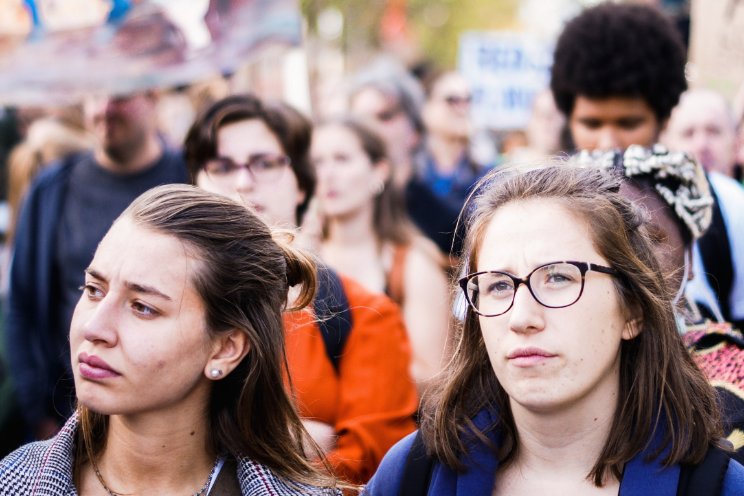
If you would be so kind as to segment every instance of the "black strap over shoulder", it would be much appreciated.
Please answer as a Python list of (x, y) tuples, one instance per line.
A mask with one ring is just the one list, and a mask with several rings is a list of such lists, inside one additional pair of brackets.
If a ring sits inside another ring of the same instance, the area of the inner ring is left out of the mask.
[(426, 496), (428, 492), (434, 465), (434, 460), (427, 455), (420, 429), (416, 434), (412, 445), (407, 457), (399, 492), (399, 496)]
[(338, 274), (327, 266), (319, 266), (317, 272), (318, 285), (314, 305), (315, 314), (325, 346), (327, 355), (337, 374), (339, 369), (339, 362), (352, 327), (352, 319), (349, 302)]
[(708, 450), (705, 457), (701, 463), (694, 465), (684, 465), (681, 470), (677, 493), (677, 496), (716, 496), (720, 494), (722, 490), (724, 477), (728, 468), (730, 455), (717, 447), (711, 446)]

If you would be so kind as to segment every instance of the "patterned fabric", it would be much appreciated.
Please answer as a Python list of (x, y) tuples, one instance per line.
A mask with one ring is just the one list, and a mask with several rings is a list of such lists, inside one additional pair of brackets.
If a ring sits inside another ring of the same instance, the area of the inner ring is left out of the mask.
[(691, 351), (696, 362), (718, 392), (723, 415), (725, 435), (737, 451), (735, 458), (744, 463), (744, 336), (727, 323), (716, 323), (708, 322), (704, 324), (690, 327), (682, 338)]
[[(49, 440), (27, 444), (9, 455), (0, 462), (0, 493), (4, 496), (78, 496), (73, 481), (73, 468), (75, 439), (78, 426), (77, 415), (74, 415), (64, 426), (58, 435)], [(303, 495), (332, 496), (340, 496), (341, 492), (334, 489), (325, 489), (289, 482), (275, 475), (269, 468), (245, 458), (238, 461), (237, 477), (241, 487), (242, 494), (246, 496), (299, 496)]]
[(582, 151), (572, 159), (580, 166), (598, 166), (607, 170), (617, 170), (629, 178), (638, 177), (646, 177), (652, 181), (657, 191), (689, 229), (694, 239), (700, 238), (710, 226), (712, 215), (713, 199), (710, 193), (710, 188), (702, 167), (690, 156), (681, 152), (669, 152), (664, 146), (656, 145), (650, 149), (636, 145), (632, 145), (624, 151)]

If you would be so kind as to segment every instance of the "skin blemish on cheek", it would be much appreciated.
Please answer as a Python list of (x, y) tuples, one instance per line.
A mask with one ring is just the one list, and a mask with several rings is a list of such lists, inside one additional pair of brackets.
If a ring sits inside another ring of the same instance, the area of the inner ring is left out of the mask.
[(161, 360), (159, 360), (156, 365), (156, 366), (158, 370), (162, 370), (166, 366), (166, 362)]
[(196, 435), (195, 434), (195, 431), (191, 431), (190, 434), (192, 436)]

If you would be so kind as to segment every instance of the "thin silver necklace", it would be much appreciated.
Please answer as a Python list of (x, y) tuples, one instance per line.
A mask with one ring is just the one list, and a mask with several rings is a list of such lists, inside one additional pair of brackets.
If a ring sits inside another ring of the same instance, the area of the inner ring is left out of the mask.
[[(97, 465), (93, 459), (91, 459), (91, 463), (97, 478), (100, 483), (109, 496), (124, 496), (124, 494), (115, 492), (110, 489), (107, 485)], [(199, 491), (192, 494), (192, 496), (201, 496), (205, 495), (210, 485), (220, 461), (220, 457), (217, 457), (210, 473), (206, 481)]]

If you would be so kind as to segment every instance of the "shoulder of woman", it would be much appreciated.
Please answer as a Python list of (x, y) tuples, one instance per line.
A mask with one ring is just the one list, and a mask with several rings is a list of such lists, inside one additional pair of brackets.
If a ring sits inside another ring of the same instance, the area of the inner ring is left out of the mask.
[(337, 489), (312, 486), (285, 479), (277, 475), (268, 467), (248, 458), (239, 458), (237, 466), (237, 475), (241, 490), (244, 495), (266, 495), (289, 496), (341, 496), (341, 492)]
[(72, 436), (63, 429), (62, 433), (48, 440), (33, 442), (19, 448), (4, 458), (0, 463), (0, 487), (6, 490), (14, 489), (20, 492), (10, 492), (7, 494), (25, 494), (24, 490), (32, 487), (57, 490), (59, 494), (66, 494), (65, 491), (72, 482), (73, 445)]
[(731, 459), (723, 481), (723, 488), (720, 496), (732, 496), (744, 494), (744, 466), (732, 459)]
[(394, 445), (386, 454), (383, 458), (377, 470), (365, 488), (362, 494), (365, 496), (388, 495), (393, 495), (398, 494), (404, 473), (407, 456), (411, 449), (417, 430), (403, 438)]

